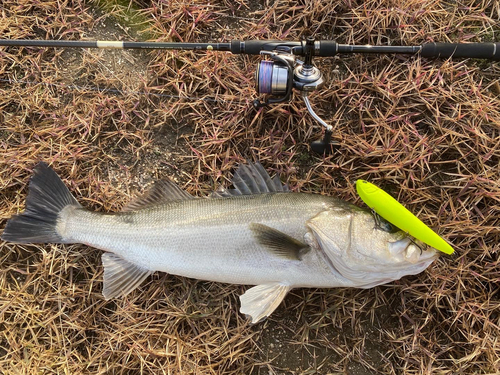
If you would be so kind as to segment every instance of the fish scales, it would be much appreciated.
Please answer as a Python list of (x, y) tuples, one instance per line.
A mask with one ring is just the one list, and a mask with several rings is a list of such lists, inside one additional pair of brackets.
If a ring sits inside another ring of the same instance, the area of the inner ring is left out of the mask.
[[(256, 242), (248, 223), (261, 223), (274, 228), (300, 241), (308, 231), (304, 223), (329, 206), (340, 201), (326, 196), (298, 193), (270, 193), (256, 195), (245, 195), (228, 198), (194, 199), (170, 202), (141, 210), (114, 214), (102, 214), (80, 209), (71, 209), (63, 214), (64, 230), (61, 235), (65, 241), (82, 243), (120, 255), (129, 261), (151, 270), (221, 282), (254, 285), (264, 282), (280, 281), (298, 285), (332, 286), (331, 270), (317, 257), (308, 257), (302, 262), (283, 259), (268, 251)], [(338, 286), (344, 285), (344, 279), (339, 277)], [(311, 274), (311, 266), (320, 271)]]

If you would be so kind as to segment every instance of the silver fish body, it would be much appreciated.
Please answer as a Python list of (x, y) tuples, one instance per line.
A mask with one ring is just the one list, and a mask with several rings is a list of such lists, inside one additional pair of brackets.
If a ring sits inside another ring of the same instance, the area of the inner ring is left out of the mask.
[[(11, 219), (1, 238), (16, 242), (39, 242), (82, 243), (106, 251), (103, 255), (104, 273), (104, 296), (110, 298), (128, 294), (154, 271), (225, 283), (256, 285), (241, 296), (241, 311), (251, 316), (254, 323), (271, 314), (290, 289), (297, 287), (354, 287), (367, 288), (423, 271), (438, 256), (433, 249), (423, 252), (402, 232), (381, 229), (372, 213), (340, 200), (327, 196), (290, 192), (268, 176), (259, 164), (241, 167), (234, 176), (235, 190), (227, 190), (211, 198), (194, 198), (167, 182), (158, 186), (122, 212), (111, 214), (91, 212), (81, 207), (62, 184), (57, 182), (55, 173), (46, 166), (32, 179), (26, 213)], [(40, 186), (42, 177), (57, 185), (56, 195), (66, 197), (60, 202), (52, 203), (57, 197), (47, 198), (48, 202), (37, 204), (55, 217), (38, 239), (35, 234), (21, 235), (35, 225), (29, 220), (37, 220), (36, 199), (43, 199)]]
[(130, 262), (150, 270), (206, 280), (237, 284), (258, 285), (264, 283), (281, 282), (298, 287), (324, 287), (351, 286), (348, 280), (332, 272), (318, 252), (309, 252), (300, 260), (291, 260), (278, 256), (257, 242), (249, 224), (260, 223), (275, 229), (301, 241), (308, 232), (306, 222), (321, 212), (342, 202), (326, 196), (296, 193), (269, 193), (256, 195), (245, 195), (227, 198), (197, 199), (175, 201), (136, 211), (114, 214), (100, 214), (81, 209), (71, 209), (63, 213), (64, 228), (59, 232), (66, 242), (82, 243), (120, 255)]

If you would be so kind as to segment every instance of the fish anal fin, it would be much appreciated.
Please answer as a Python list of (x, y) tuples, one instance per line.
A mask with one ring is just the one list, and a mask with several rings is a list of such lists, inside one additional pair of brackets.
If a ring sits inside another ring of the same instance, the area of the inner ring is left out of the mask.
[(142, 195), (131, 200), (122, 210), (122, 212), (128, 212), (142, 209), (169, 201), (191, 199), (195, 198), (172, 182), (167, 180), (161, 180), (155, 182), (149, 190), (148, 190)]
[(253, 324), (257, 323), (267, 317), (277, 308), (291, 288), (290, 286), (278, 283), (273, 284), (265, 284), (256, 286), (249, 289), (244, 294), (240, 296), (241, 307), (240, 308), (240, 312), (250, 317)]
[(116, 255), (111, 253), (104, 253), (102, 256), (102, 261), (104, 268), (104, 280), (103, 295), (106, 300), (116, 297), (125, 296), (131, 292), (141, 284), (147, 277), (153, 273), (152, 271), (139, 267)]
[(249, 227), (253, 234), (256, 241), (265, 248), (277, 255), (283, 258), (293, 260), (300, 260), (302, 256), (310, 249), (308, 245), (303, 243), (280, 231), (263, 224), (255, 223), (251, 223)]

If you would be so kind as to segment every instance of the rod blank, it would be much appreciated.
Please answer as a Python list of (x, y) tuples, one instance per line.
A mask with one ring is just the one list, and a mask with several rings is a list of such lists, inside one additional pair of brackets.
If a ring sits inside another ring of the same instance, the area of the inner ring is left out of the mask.
[(13, 46), (36, 47), (72, 48), (102, 48), (135, 49), (157, 49), (180, 50), (205, 50), (230, 51), (231, 43), (188, 43), (166, 42), (138, 42), (116, 41), (79, 41), (57, 40), (12, 40), (0, 39), (0, 46)]
[[(127, 49), (155, 49), (178, 50), (201, 50), (227, 51), (236, 54), (244, 54), (259, 55), (261, 51), (286, 50), (296, 55), (304, 55), (302, 43), (297, 41), (259, 40), (242, 41), (236, 40), (224, 43), (140, 42), (116, 41), (80, 41), (58, 40), (14, 40), (0, 39), (0, 46), (50, 47), (61, 48), (104, 48)], [(334, 41), (315, 41), (315, 56), (332, 57), (340, 53), (399, 54), (415, 54), (420, 53), (422, 57), (439, 58), (474, 58), (500, 60), (500, 43), (427, 43), (420, 46), (382, 46), (338, 44)]]

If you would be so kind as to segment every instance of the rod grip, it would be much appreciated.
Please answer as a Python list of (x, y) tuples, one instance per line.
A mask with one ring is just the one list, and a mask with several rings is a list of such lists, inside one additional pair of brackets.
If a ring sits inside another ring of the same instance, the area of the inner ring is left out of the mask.
[(422, 48), (420, 54), (424, 57), (451, 58), (449, 57), (458, 58), (472, 58), (485, 59), (500, 60), (500, 43), (462, 43), (458, 44), (454, 43), (427, 43), (422, 45)]
[(319, 52), (317, 56), (327, 57), (331, 57), (335, 56), (338, 52), (338, 45), (335, 41), (331, 41), (321, 40), (320, 43)]
[(244, 41), (234, 40), (231, 43), (231, 52), (234, 54), (240, 54), (259, 55), (261, 51), (272, 51), (276, 49), (281, 46), (293, 47), (301, 44), (297, 42), (291, 42), (275, 40), (248, 40)]

